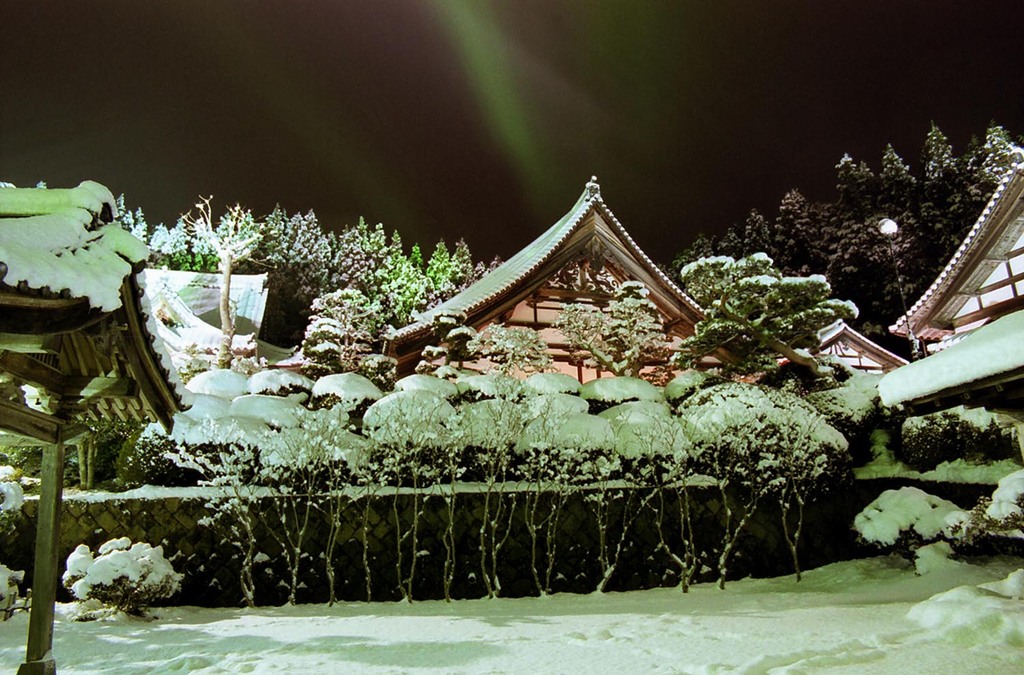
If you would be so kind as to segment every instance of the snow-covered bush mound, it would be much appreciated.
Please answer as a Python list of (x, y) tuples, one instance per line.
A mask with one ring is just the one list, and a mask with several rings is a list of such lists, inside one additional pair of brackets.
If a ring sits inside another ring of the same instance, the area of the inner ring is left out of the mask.
[(536, 373), (526, 378), (523, 383), (526, 390), (537, 394), (578, 394), (581, 385), (575, 377), (562, 373)]
[(459, 393), (459, 389), (456, 385), (449, 381), (433, 375), (419, 374), (413, 374), (397, 381), (394, 386), (395, 391), (427, 390), (437, 394), (448, 400), (454, 399)]
[(169, 562), (164, 558), (161, 546), (153, 547), (146, 543), (133, 543), (126, 537), (111, 540), (100, 546), (96, 557), (85, 543), (80, 545), (67, 558), (67, 570), (63, 576), (63, 583), (78, 600), (94, 600), (111, 609), (134, 615), (143, 615), (145, 611), (154, 601), (170, 597), (179, 589), (182, 575), (175, 572)]
[(18, 482), (10, 481), (0, 482), (0, 513), (13, 513), (21, 510), (24, 500), (24, 494), (22, 486)]
[(595, 452), (608, 451), (615, 446), (615, 436), (610, 423), (606, 420), (595, 415), (585, 414), (573, 414), (557, 420), (553, 425), (551, 420), (537, 418), (527, 426), (519, 442), (520, 448), (549, 449), (565, 449), (583, 452)]
[(947, 541), (937, 541), (919, 547), (914, 553), (914, 562), (916, 573), (921, 576), (934, 572), (955, 569), (967, 564), (953, 559), (953, 549)]
[(206, 394), (194, 394), (192, 398), (192, 405), (180, 415), (196, 421), (207, 419), (216, 419), (227, 416), (230, 405), (230, 400), (217, 396)]
[(664, 397), (671, 405), (676, 405), (701, 389), (723, 382), (721, 377), (700, 371), (689, 370), (677, 376), (664, 387)]
[[(300, 407), (295, 414), (295, 424), (269, 435), (260, 448), (260, 461), (264, 469), (281, 466), (285, 466), (293, 470), (312, 467), (318, 464), (342, 463), (351, 468), (360, 466), (365, 462), (370, 442), (365, 438), (347, 430), (347, 418), (339, 416), (331, 409), (306, 410)], [(265, 474), (273, 483), (274, 472), (268, 469)]]
[(1021, 599), (1024, 588), (1024, 570), (1017, 570), (1001, 581), (972, 586), (961, 586), (934, 596), (912, 607), (906, 617), (931, 632), (934, 637), (952, 642), (966, 649), (989, 646), (1002, 645), (1019, 648), (1024, 647), (1024, 604)]
[(526, 409), (522, 405), (502, 399), (487, 399), (461, 405), (455, 423), (459, 442), (462, 446), (489, 450), (510, 448), (514, 446), (522, 434), (525, 422)]
[(819, 446), (844, 452), (848, 446), (846, 439), (809, 405), (794, 395), (751, 385), (730, 382), (698, 391), (682, 403), (678, 410), (687, 427), (687, 432), (694, 443), (705, 447), (720, 447), (732, 444), (748, 444), (754, 441), (766, 447), (770, 443), (780, 446), (792, 445), (793, 441), (805, 439)]
[(929, 494), (915, 487), (903, 487), (897, 490), (886, 490), (855, 517), (854, 528), (864, 540), (885, 547), (896, 546), (898, 541), (910, 539), (904, 543), (912, 546), (915, 541), (931, 542), (939, 539), (952, 540), (958, 537), (957, 533), (968, 518), (968, 514), (954, 503)]
[(314, 385), (313, 380), (299, 373), (284, 369), (267, 369), (256, 372), (248, 378), (247, 391), (252, 394), (286, 395), (303, 392), (310, 393)]
[(908, 418), (902, 426), (902, 440), (897, 458), (918, 471), (928, 471), (936, 468), (939, 464), (965, 458), (977, 461), (986, 461), (1018, 457), (1015, 443), (1009, 430), (1000, 427), (993, 415), (982, 409), (968, 409), (958, 407), (930, 415)]
[[(144, 428), (130, 449), (126, 448), (118, 457), (116, 473), (118, 485), (125, 489), (132, 489), (147, 485), (174, 487), (192, 486), (197, 484), (201, 477), (197, 472), (178, 466), (168, 455), (176, 451), (176, 442), (170, 438), (159, 424), (153, 423)], [(184, 416), (178, 415), (174, 426), (187, 423), (180, 422)]]
[(237, 397), (230, 404), (228, 414), (234, 417), (245, 417), (261, 421), (271, 426), (278, 428), (296, 426), (298, 412), (303, 409), (299, 402), (306, 396), (300, 392), (286, 397), (260, 394), (250, 394)]
[(13, 481), (17, 479), (20, 474), (20, 470), (10, 465), (0, 465), (0, 482)]
[(439, 448), (450, 442), (452, 418), (456, 410), (440, 395), (426, 390), (395, 391), (372, 404), (363, 416), (363, 432), (371, 439), (385, 446), (404, 447)]
[(1024, 470), (1020, 470), (1001, 478), (992, 496), (991, 501), (985, 509), (985, 515), (998, 522), (1013, 521), (1019, 523), (1024, 519)]
[(842, 433), (852, 444), (861, 445), (866, 443), (881, 413), (878, 391), (878, 382), (881, 376), (862, 373), (857, 373), (848, 378), (841, 386), (831, 389), (813, 392), (807, 395), (806, 399), (831, 425)]
[(598, 416), (609, 420), (614, 426), (620, 419), (632, 417), (639, 415), (644, 415), (652, 417), (659, 417), (672, 414), (670, 409), (666, 403), (658, 401), (631, 401), (626, 403), (620, 404), (599, 412)]
[(175, 443), (193, 447), (206, 445), (221, 446), (234, 445), (253, 448), (260, 446), (272, 429), (260, 418), (241, 416), (226, 416), (218, 418), (205, 418), (198, 420), (182, 415), (177, 415), (170, 439)]
[(615, 436), (615, 451), (619, 457), (630, 460), (644, 459), (648, 460), (678, 458), (686, 454), (691, 446), (684, 429), (677, 418), (672, 415), (664, 404), (645, 401), (622, 404), (603, 412), (600, 416), (610, 420)]
[(520, 398), (523, 392), (523, 385), (521, 381), (515, 378), (498, 373), (488, 373), (490, 374), (462, 376), (455, 381), (461, 399), (471, 401), (494, 398), (514, 400)]
[(205, 394), (231, 400), (246, 393), (248, 386), (248, 380), (245, 375), (229, 369), (216, 369), (202, 372), (194, 376), (186, 385), (186, 389), (194, 394)]
[(315, 407), (328, 408), (339, 406), (349, 413), (367, 404), (380, 400), (383, 396), (383, 392), (367, 378), (356, 373), (349, 372), (324, 376), (316, 381), (312, 390), (312, 400)]
[(589, 408), (588, 403), (580, 397), (568, 394), (543, 394), (530, 397), (525, 401), (526, 411), (526, 417), (531, 420), (539, 418), (556, 419), (574, 414), (587, 413)]
[(631, 401), (661, 401), (665, 399), (661, 390), (645, 380), (631, 377), (607, 377), (593, 380), (581, 386), (579, 392), (580, 397), (588, 401), (591, 412), (596, 413), (618, 404)]

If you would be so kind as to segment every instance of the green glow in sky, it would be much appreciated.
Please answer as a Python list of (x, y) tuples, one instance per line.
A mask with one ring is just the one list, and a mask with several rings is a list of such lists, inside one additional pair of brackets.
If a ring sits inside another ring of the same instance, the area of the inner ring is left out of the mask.
[(552, 184), (544, 178), (555, 160), (546, 153), (542, 130), (532, 120), (521, 92), (525, 82), (517, 82), (517, 45), (502, 30), (490, 5), (483, 2), (462, 2), (458, 0), (434, 0), (433, 4), (447, 29), (461, 58), (464, 71), (485, 117), (494, 140), (502, 149), (519, 178), (520, 184), (535, 207), (551, 197)]

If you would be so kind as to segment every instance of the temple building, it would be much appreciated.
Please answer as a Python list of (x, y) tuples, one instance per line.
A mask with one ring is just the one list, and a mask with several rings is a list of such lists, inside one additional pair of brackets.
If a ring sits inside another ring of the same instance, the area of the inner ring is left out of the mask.
[(854, 369), (870, 373), (885, 373), (907, 364), (906, 359), (885, 349), (840, 320), (819, 331), (820, 346), (814, 354), (831, 356), (848, 366)]
[(666, 335), (674, 342), (693, 334), (694, 326), (702, 317), (701, 310), (637, 245), (603, 200), (596, 179), (592, 179), (572, 209), (533, 242), (455, 297), (418, 315), (415, 322), (397, 331), (390, 345), (390, 355), (397, 359), (399, 376), (413, 373), (425, 347), (433, 343), (432, 322), (440, 314), (465, 315), (465, 325), (479, 331), (493, 323), (537, 329), (547, 344), (556, 369), (584, 382), (602, 376), (601, 371), (587, 366), (571, 354), (564, 338), (554, 326), (563, 308), (571, 302), (603, 307), (610, 301), (617, 285), (627, 281), (643, 282), (662, 317)]
[(929, 343), (929, 351), (937, 351), (960, 339), (963, 335), (992, 321), (1024, 307), (1024, 160), (1014, 165), (1001, 181), (978, 219), (946, 266), (931, 285), (903, 317), (890, 327), (890, 331), (898, 335), (914, 337)]

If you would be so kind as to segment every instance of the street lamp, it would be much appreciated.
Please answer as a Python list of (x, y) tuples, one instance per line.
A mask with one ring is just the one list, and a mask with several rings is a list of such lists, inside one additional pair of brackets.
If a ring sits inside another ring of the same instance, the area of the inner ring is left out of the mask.
[(900, 271), (895, 249), (894, 240), (899, 230), (898, 224), (890, 218), (882, 218), (878, 224), (878, 231), (887, 239), (895, 272), (898, 289), (902, 304), (907, 331), (908, 340), (910, 344), (910, 351), (911, 361), (918, 360), (924, 356), (920, 340), (916, 336), (912, 328), (905, 294), (903, 280)]

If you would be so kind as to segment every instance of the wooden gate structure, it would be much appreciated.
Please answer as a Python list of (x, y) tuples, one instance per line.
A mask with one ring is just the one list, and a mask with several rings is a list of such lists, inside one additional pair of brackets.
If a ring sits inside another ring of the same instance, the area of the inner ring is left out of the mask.
[(0, 442), (43, 445), (40, 497), (26, 660), (19, 669), (19, 675), (34, 675), (57, 672), (52, 649), (54, 609), (59, 571), (57, 553), (65, 446), (78, 444), (88, 432), (87, 421), (113, 418), (156, 421), (169, 428), (182, 403), (173, 367), (154, 336), (137, 276), (149, 251), (115, 222), (116, 208), (108, 190), (97, 183), (87, 182), (70, 189), (0, 187)]

